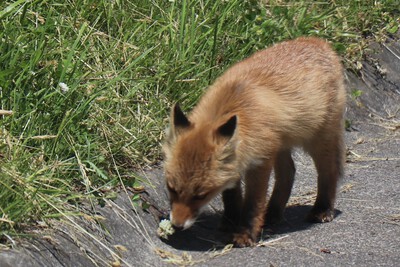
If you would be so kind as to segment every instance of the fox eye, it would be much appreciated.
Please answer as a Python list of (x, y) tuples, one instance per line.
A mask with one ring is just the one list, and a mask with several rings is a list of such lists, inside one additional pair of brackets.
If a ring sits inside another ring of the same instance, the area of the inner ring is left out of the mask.
[(170, 194), (177, 195), (177, 191), (168, 184), (167, 183), (167, 188), (170, 193)]
[(209, 194), (205, 193), (201, 193), (203, 194), (199, 194), (192, 197), (192, 199), (196, 201), (197, 199), (197, 201), (204, 200), (207, 196)]

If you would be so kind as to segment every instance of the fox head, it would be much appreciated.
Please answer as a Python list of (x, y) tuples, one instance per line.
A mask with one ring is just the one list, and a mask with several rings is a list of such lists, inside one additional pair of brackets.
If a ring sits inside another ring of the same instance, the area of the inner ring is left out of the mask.
[(235, 115), (224, 118), (219, 122), (196, 123), (189, 120), (180, 109), (179, 105), (176, 104), (171, 111), (170, 122), (163, 150), (165, 159), (164, 164), (166, 183), (169, 192), (171, 208), (170, 218), (173, 225), (178, 228), (186, 229), (192, 226), (203, 207), (207, 204), (219, 193), (226, 189), (233, 187), (240, 178), (236, 165), (236, 154), (235, 152), (237, 143), (236, 138), (237, 118)]

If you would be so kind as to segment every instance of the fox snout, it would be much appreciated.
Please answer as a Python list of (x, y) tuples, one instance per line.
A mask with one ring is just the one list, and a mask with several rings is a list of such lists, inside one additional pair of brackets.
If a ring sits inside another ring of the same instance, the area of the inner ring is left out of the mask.
[(182, 229), (185, 230), (191, 227), (194, 223), (196, 219), (198, 212), (192, 210), (191, 207), (181, 203), (173, 203), (170, 215), (170, 220), (173, 226), (178, 229)]

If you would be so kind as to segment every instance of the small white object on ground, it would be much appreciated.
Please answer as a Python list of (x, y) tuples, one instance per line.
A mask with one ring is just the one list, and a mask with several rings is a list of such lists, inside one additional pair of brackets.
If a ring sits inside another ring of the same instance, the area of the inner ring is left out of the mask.
[(175, 231), (171, 223), (168, 219), (164, 219), (160, 221), (159, 226), (157, 230), (157, 233), (159, 237), (166, 239), (168, 239), (168, 236), (173, 235)]

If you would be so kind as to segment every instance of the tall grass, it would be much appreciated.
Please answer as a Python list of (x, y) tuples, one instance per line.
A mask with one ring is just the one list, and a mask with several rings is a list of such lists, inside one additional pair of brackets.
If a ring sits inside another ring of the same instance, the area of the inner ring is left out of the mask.
[(21, 231), (21, 227), (52, 217), (60, 216), (59, 210), (80, 213), (79, 204), (83, 199), (96, 200), (111, 197), (113, 189), (121, 180), (130, 186), (138, 183), (135, 169), (152, 165), (160, 160), (160, 148), (169, 108), (173, 102), (179, 101), (188, 109), (194, 105), (205, 88), (228, 66), (255, 51), (277, 42), (303, 35), (314, 35), (329, 39), (337, 50), (348, 59), (348, 66), (360, 58), (366, 46), (366, 38), (380, 39), (397, 31), (399, 23), (399, 11), (395, 0), (391, 1), (240, 1), (182, 0), (178, 1), (150, 0), (121, 1), (97, 0), (72, 0), (62, 1), (19, 0), (0, 2), (0, 229), (3, 241)]

